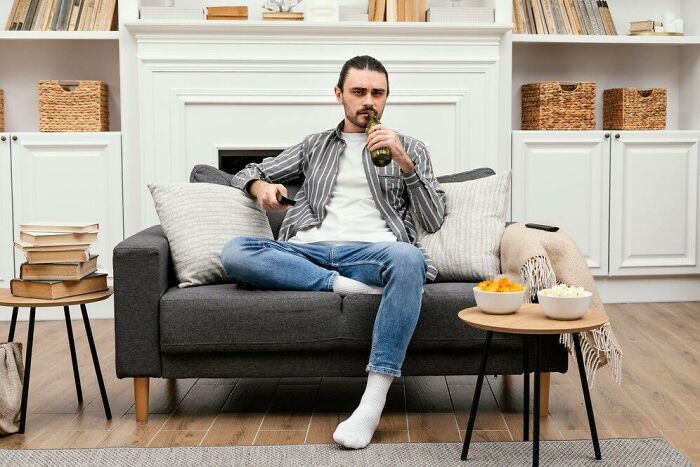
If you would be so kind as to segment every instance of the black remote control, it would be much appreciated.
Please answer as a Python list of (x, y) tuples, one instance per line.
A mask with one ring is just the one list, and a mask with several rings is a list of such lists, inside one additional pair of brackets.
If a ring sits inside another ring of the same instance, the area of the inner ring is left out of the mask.
[(526, 223), (525, 226), (529, 228), (537, 229), (546, 231), (551, 232), (555, 232), (559, 230), (559, 227), (546, 225), (531, 223)]
[(281, 198), (279, 201), (280, 203), (285, 204), (290, 206), (294, 206), (296, 203), (296, 201), (292, 199), (290, 199), (284, 196), (281, 196)]

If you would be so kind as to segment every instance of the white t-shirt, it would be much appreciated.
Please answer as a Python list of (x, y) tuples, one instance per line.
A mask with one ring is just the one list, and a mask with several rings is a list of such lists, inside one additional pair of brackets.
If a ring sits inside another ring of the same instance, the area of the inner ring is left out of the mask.
[(346, 143), (346, 148), (339, 158), (337, 179), (329, 202), (326, 207), (326, 216), (320, 225), (298, 232), (288, 242), (307, 243), (325, 241), (351, 241), (376, 242), (397, 241), (396, 237), (385, 222), (376, 206), (364, 171), (362, 157), (367, 138), (364, 133), (343, 133), (341, 133)]

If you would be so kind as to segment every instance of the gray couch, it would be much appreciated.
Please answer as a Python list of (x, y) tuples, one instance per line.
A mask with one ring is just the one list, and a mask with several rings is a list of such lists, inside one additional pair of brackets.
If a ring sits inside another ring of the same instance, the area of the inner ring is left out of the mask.
[[(381, 296), (373, 295), (351, 295), (344, 297), (331, 292), (260, 291), (229, 283), (217, 284), (181, 289), (177, 287), (168, 242), (160, 225), (154, 225), (128, 238), (116, 246), (113, 253), (115, 300), (116, 371), (119, 378), (134, 377), (137, 419), (147, 420), (149, 378), (182, 378), (364, 376), (370, 348), (373, 324)], [(403, 375), (458, 375), (477, 374), (485, 334), (464, 325), (456, 316), (459, 310), (475, 305), (471, 283), (441, 282), (426, 283), (420, 317), (402, 369)], [(486, 371), (491, 374), (522, 374), (521, 339), (516, 336), (495, 334)], [(542, 372), (566, 372), (568, 359), (565, 348), (553, 337), (542, 342)], [(231, 176), (212, 167), (196, 166), (190, 181), (228, 184)], [(442, 184), (494, 174), (489, 168), (438, 178)], [(281, 220), (281, 215), (270, 215), (271, 225), (276, 236)], [(293, 196), (296, 187), (287, 185)], [(543, 399), (543, 414), (547, 406)]]

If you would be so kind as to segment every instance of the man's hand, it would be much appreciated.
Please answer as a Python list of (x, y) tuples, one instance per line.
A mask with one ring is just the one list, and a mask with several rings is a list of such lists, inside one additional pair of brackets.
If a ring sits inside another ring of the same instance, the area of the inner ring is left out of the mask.
[(381, 123), (372, 127), (369, 131), (367, 146), (370, 152), (382, 148), (389, 148), (392, 154), (392, 158), (401, 168), (402, 172), (409, 172), (413, 170), (414, 164), (404, 149), (397, 134), (393, 131), (385, 127)]
[(256, 180), (249, 186), (249, 193), (254, 197), (255, 197), (259, 205), (266, 211), (285, 211), (289, 206), (279, 202), (282, 196), (287, 196), (287, 189), (281, 184), (271, 184), (261, 180)]

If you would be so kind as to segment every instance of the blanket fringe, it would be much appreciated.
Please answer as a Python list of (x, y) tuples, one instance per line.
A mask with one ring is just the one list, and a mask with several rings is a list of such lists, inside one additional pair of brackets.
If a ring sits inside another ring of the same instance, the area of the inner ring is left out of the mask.
[[(621, 384), (622, 369), (620, 348), (608, 323), (600, 328), (583, 333), (580, 340), (588, 386), (595, 387), (595, 375), (597, 370), (606, 364), (610, 363), (613, 377), (617, 384)], [(525, 298), (527, 303), (533, 303), (539, 290), (552, 287), (558, 283), (549, 259), (545, 256), (533, 256), (520, 268), (520, 274), (525, 290)], [(574, 352), (573, 338), (571, 333), (560, 335), (560, 341), (571, 355), (575, 357)]]

